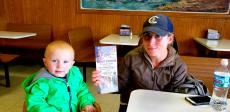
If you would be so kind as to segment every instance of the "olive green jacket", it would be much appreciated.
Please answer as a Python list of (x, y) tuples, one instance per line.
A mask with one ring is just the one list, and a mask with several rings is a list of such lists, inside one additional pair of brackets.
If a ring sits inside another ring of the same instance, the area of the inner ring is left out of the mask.
[(177, 53), (172, 47), (168, 47), (168, 54), (165, 60), (164, 60), (160, 63), (158, 67), (154, 68), (152, 68), (151, 61), (143, 46), (139, 46), (133, 50), (128, 53), (124, 58), (123, 62), (119, 67), (119, 71), (118, 76), (119, 80), (119, 91), (121, 94), (121, 101), (124, 103), (128, 103), (130, 93), (134, 90), (139, 89), (145, 89), (162, 91), (166, 91), (173, 92), (179, 85), (183, 84), (187, 75), (187, 66), (180, 57)]

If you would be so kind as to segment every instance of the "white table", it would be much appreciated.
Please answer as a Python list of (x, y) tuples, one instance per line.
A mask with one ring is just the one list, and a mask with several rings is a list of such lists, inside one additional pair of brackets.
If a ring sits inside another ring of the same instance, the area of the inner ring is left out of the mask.
[(193, 38), (194, 40), (200, 44), (205, 47), (209, 50), (209, 56), (214, 57), (218, 56), (217, 55), (217, 52), (219, 51), (223, 51), (227, 52), (225, 51), (229, 52), (230, 50), (230, 40), (225, 39), (215, 40), (210, 40), (203, 38)]
[(0, 38), (15, 39), (26, 38), (27, 37), (36, 36), (36, 33), (24, 32), (20, 32), (6, 31), (0, 31)]
[[(210, 105), (208, 105), (194, 106), (185, 100), (185, 96), (189, 96), (188, 94), (184, 94), (167, 92), (158, 91), (150, 90), (145, 90), (139, 89), (141, 90), (134, 90), (131, 94), (128, 105), (127, 112), (211, 112), (211, 109)], [(230, 105), (230, 100), (228, 100), (228, 112), (230, 112), (229, 108), (230, 110), (229, 103)]]
[(118, 34), (111, 34), (107, 36), (100, 40), (100, 43), (103, 44), (109, 44), (118, 45), (122, 45), (137, 46), (138, 45), (140, 37), (139, 39), (138, 35), (126, 36), (121, 36)]
[(225, 39), (215, 40), (210, 40), (203, 38), (194, 38), (195, 41), (204, 46), (210, 50), (217, 51), (230, 51), (230, 40)]

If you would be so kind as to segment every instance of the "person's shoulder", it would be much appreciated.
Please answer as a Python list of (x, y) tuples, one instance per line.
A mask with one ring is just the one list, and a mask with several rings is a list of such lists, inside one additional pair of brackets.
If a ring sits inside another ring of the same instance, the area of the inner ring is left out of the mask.
[(183, 64), (183, 61), (178, 53), (173, 47), (169, 46), (168, 49), (169, 49), (169, 53), (168, 57), (169, 59), (174, 61), (177, 62), (181, 63), (182, 62)]
[(69, 70), (68, 74), (69, 73), (73, 73), (71, 72), (77, 73), (81, 72), (79, 67), (77, 66), (72, 66)]
[(144, 55), (144, 50), (143, 46), (139, 46), (135, 48), (126, 54), (123, 59), (123, 62), (128, 65), (132, 63), (133, 65), (140, 64), (142, 61), (143, 63)]
[(69, 75), (74, 74), (81, 74), (81, 73), (80, 69), (76, 66), (72, 66), (69, 71), (68, 74), (71, 74)]
[(24, 80), (23, 84), (22, 82), (22, 87), (24, 88), (26, 92), (28, 92), (33, 88), (35, 87), (36, 84), (36, 88), (40, 88), (40, 89), (44, 90), (48, 88), (50, 83), (49, 84), (50, 80), (49, 79), (42, 77), (38, 77), (39, 73), (38, 75), (38, 72), (36, 72), (31, 75), (31, 76)]
[(34, 74), (36, 74), (33, 79), (33, 82), (37, 80), (44, 79), (48, 80), (49, 79), (54, 78), (54, 76), (50, 74), (48, 70), (44, 67), (42, 67), (39, 71)]
[(73, 66), (69, 69), (72, 70), (80, 70), (77, 66)]
[(186, 64), (182, 59), (178, 53), (173, 47), (170, 46), (168, 47), (169, 51), (168, 60), (170, 60), (170, 61), (175, 67), (179, 67), (184, 66), (182, 67), (187, 67)]
[(125, 55), (125, 57), (129, 57), (136, 56), (142, 54), (143, 54), (144, 50), (143, 46), (139, 46), (130, 51)]
[(177, 67), (181, 67), (180, 68), (182, 67), (186, 69), (187, 69), (187, 65), (182, 59), (180, 56), (180, 55), (177, 54), (175, 57), (175, 60)]

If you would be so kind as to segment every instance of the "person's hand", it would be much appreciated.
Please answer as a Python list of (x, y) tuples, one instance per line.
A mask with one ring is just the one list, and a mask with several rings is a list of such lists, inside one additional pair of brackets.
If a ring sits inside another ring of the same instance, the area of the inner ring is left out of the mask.
[(94, 106), (92, 105), (88, 105), (84, 107), (81, 111), (82, 112), (97, 112)]
[(98, 86), (100, 82), (100, 76), (101, 78), (100, 71), (96, 70), (95, 69), (92, 73), (92, 81), (94, 84), (94, 85)]

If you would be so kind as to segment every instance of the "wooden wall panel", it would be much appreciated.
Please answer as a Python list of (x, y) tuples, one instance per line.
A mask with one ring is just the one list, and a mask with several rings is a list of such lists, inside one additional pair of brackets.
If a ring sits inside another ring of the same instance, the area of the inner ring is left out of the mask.
[[(179, 49), (183, 54), (192, 55), (197, 55), (198, 53), (197, 49), (198, 50), (201, 50), (197, 48), (196, 45), (197, 43), (191, 38), (198, 37), (206, 37), (206, 33), (208, 28), (219, 30), (222, 35), (223, 33), (223, 27), (225, 24), (225, 20), (223, 19), (218, 19), (212, 18), (208, 19), (204, 18), (187, 18), (183, 17), (185, 18), (173, 18), (173, 20), (175, 28), (175, 34), (176, 38), (178, 41), (179, 45)], [(193, 51), (195, 52), (190, 52)], [(194, 54), (191, 54), (192, 53)]]
[(0, 0), (0, 10), (1, 8), (0, 13), (0, 29), (3, 29), (5, 25), (5, 22), (3, 21), (7, 20), (5, 18), (5, 12), (4, 1), (2, 0)]
[[(102, 11), (98, 11), (92, 13), (84, 12), (77, 12), (78, 6), (79, 1), (75, 0), (0, 0), (0, 4), (1, 3), (5, 4), (0, 6), (6, 10), (0, 10), (0, 29), (3, 29), (3, 25), (8, 22), (15, 23), (20, 23), (43, 24), (51, 24), (53, 29), (53, 33), (54, 39), (58, 39), (67, 40), (67, 33), (70, 29), (81, 26), (90, 26), (96, 41), (107, 35), (111, 33), (118, 33), (119, 27), (122, 24), (126, 24), (132, 26), (133, 34), (137, 34), (141, 31), (144, 20), (151, 15), (157, 12), (128, 12), (130, 13), (120, 11), (116, 12), (117, 11), (106, 12)], [(176, 38), (178, 42), (179, 46), (180, 54), (185, 55), (192, 55), (196, 56), (201, 48), (197, 43), (192, 40), (193, 37), (205, 37), (205, 33), (208, 28), (212, 28), (220, 31), (222, 38), (226, 38), (230, 39), (230, 32), (227, 30), (230, 29), (230, 14), (203, 14), (173, 13), (167, 12), (166, 14), (170, 16), (174, 24)], [(230, 54), (225, 54), (228, 56)]]

